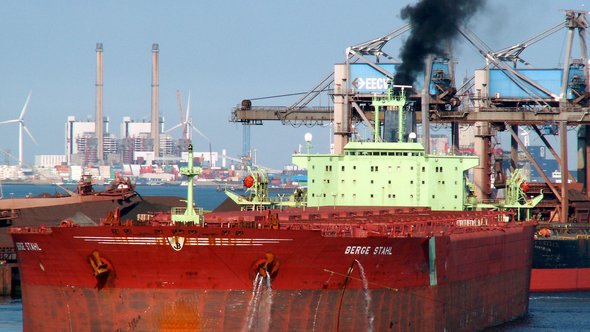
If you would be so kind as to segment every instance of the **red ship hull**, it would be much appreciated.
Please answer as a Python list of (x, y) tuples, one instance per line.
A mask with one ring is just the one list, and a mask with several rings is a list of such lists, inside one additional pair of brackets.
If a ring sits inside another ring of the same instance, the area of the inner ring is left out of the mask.
[[(360, 331), (364, 330), (471, 331), (499, 324), (524, 315), (527, 311), (534, 226), (501, 223), (493, 227), (477, 227), (465, 232), (424, 236), (408, 234), (404, 237), (369, 235), (347, 237), (330, 235), (331, 225), (327, 224), (320, 230), (295, 230), (294, 224), (277, 229), (174, 226), (161, 227), (139, 226), (60, 227), (37, 231), (16, 230), (12, 235), (16, 245), (22, 280), (24, 331), (104, 330), (115, 331), (158, 331), (315, 330)], [(104, 264), (108, 272), (95, 277), (93, 262)]]
[(531, 276), (531, 285), (530, 290), (533, 292), (561, 292), (582, 291), (586, 291), (590, 290), (590, 268), (561, 268), (559, 269), (532, 269)]
[(531, 278), (531, 292), (555, 292), (590, 291), (590, 241), (588, 237), (589, 227), (585, 222), (580, 224), (541, 224), (537, 226), (537, 233), (534, 240), (533, 259)]

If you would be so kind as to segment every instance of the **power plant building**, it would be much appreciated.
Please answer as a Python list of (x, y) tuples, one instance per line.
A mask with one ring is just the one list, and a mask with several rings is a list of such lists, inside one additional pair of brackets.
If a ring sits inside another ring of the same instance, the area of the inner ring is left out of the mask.
[[(154, 149), (153, 137), (151, 133), (151, 123), (146, 121), (135, 121), (128, 117), (124, 117), (120, 127), (120, 137), (109, 132), (109, 119), (104, 117), (103, 152), (102, 159), (98, 155), (98, 140), (95, 131), (95, 121), (79, 121), (73, 116), (69, 116), (66, 125), (66, 138), (65, 147), (66, 162), (70, 165), (96, 165), (102, 162), (108, 164), (116, 164), (120, 163), (129, 164), (146, 161), (146, 152), (152, 152), (149, 158), (150, 161), (154, 159), (179, 159), (180, 151), (174, 140), (170, 135), (164, 134), (159, 135), (160, 156), (156, 158), (153, 153)], [(161, 117), (158, 127), (162, 133), (163, 121)]]

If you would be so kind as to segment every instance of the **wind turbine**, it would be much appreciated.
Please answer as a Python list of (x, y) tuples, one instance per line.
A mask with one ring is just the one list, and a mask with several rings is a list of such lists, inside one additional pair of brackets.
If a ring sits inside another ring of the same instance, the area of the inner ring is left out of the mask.
[(15, 123), (19, 123), (19, 156), (18, 160), (19, 162), (19, 166), (22, 167), (23, 165), (23, 129), (34, 143), (38, 144), (36, 140), (32, 135), (28, 128), (24, 125), (24, 116), (27, 110), (30, 99), (32, 92), (29, 92), (24, 105), (21, 111), (20, 115), (17, 119), (2, 121), (1, 120), (0, 124)]
[(202, 133), (199, 129), (194, 126), (192, 122), (192, 118), (190, 118), (190, 103), (191, 99), (190, 90), (189, 92), (187, 104), (187, 110), (183, 120), (183, 114), (181, 100), (180, 96), (180, 92), (177, 91), (177, 95), (179, 99), (179, 105), (181, 118), (181, 122), (170, 128), (166, 131), (167, 133), (177, 128), (182, 127), (183, 131), (183, 138), (187, 140), (191, 140), (191, 129), (196, 132), (202, 137), (210, 143), (210, 141), (208, 137)]

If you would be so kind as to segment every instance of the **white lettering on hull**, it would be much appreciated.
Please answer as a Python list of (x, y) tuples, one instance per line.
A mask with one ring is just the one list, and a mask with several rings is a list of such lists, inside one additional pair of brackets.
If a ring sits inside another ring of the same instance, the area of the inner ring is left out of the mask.
[(392, 255), (392, 246), (385, 246), (387, 247), (380, 246), (372, 248), (371, 246), (347, 246), (344, 251), (344, 255)]
[(42, 250), (38, 244), (39, 243), (31, 242), (17, 242), (15, 243), (17, 250), (22, 251), (42, 251)]

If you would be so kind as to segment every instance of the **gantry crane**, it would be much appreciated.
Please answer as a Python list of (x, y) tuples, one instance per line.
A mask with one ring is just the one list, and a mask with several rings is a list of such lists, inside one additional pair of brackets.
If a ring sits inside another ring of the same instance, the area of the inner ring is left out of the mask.
[[(589, 196), (590, 180), (590, 147), (588, 143), (590, 118), (588, 80), (588, 63), (585, 38), (587, 24), (585, 11), (567, 10), (564, 21), (537, 35), (513, 46), (497, 51), (490, 50), (472, 31), (463, 27), (459, 28), (460, 34), (485, 58), (486, 66), (456, 90), (453, 76), (452, 57), (430, 57), (425, 64), (423, 90), (408, 96), (415, 120), (408, 128), (415, 130), (416, 122), (421, 121), (423, 142), (428, 152), (430, 123), (451, 124), (452, 144), (455, 148), (459, 145), (457, 132), (459, 124), (474, 125), (476, 129), (476, 151), (483, 159), (475, 178), (476, 186), (480, 188), (478, 197), (483, 200), (491, 195), (492, 160), (491, 155), (492, 141), (498, 130), (507, 130), (511, 135), (511, 165), (515, 168), (518, 148), (522, 150), (543, 177), (543, 172), (518, 137), (518, 126), (529, 126), (538, 135), (561, 165), (563, 180), (559, 191), (545, 175), (546, 184), (560, 202), (560, 220), (567, 220), (568, 203), (568, 179), (573, 179), (567, 170), (567, 126), (579, 126), (579, 142), (578, 179), (583, 185), (583, 192)], [(333, 71), (291, 106), (269, 107), (252, 106), (252, 100), (244, 100), (232, 112), (231, 121), (247, 124), (260, 124), (266, 120), (278, 120), (285, 124), (304, 123), (310, 125), (333, 121), (334, 131), (334, 153), (341, 153), (345, 144), (354, 133), (355, 123), (363, 122), (373, 129), (374, 115), (370, 102), (375, 93), (364, 91), (359, 86), (365, 82), (355, 79), (351, 72), (357, 66), (362, 65), (380, 73), (386, 79), (392, 79), (397, 60), (382, 50), (386, 44), (409, 30), (409, 26), (405, 25), (381, 37), (347, 48), (344, 64), (337, 64)], [(565, 28), (567, 32), (566, 52), (558, 90), (545, 86), (519, 69), (517, 65), (531, 65), (522, 58), (523, 51), (529, 46)], [(490, 92), (490, 73), (501, 76), (524, 94), (518, 98), (511, 98)], [(561, 155), (548, 142), (541, 130), (546, 127), (559, 130)], [(330, 93), (334, 107), (316, 107), (308, 106), (319, 94), (326, 91)], [(581, 54), (578, 59), (572, 59), (572, 47), (576, 30), (579, 37)], [(383, 112), (377, 121), (387, 123), (387, 112)], [(382, 63), (381, 59), (386, 59), (389, 63)]]

